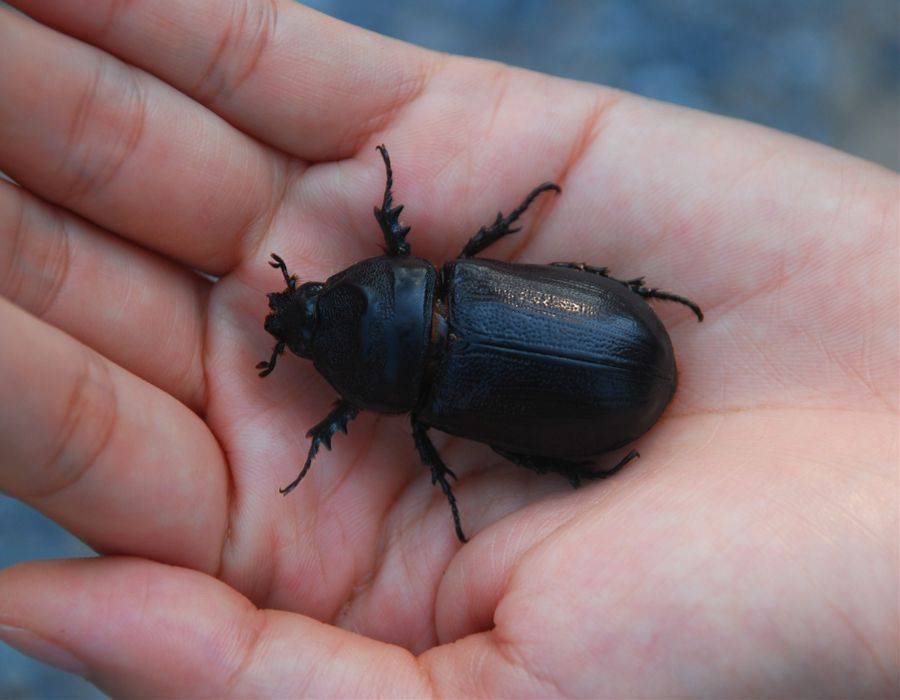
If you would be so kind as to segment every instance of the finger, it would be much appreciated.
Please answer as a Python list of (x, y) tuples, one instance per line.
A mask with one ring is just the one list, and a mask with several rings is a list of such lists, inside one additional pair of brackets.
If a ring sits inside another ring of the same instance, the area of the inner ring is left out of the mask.
[(32, 563), (13, 567), (0, 573), (0, 637), (26, 653), (89, 678), (102, 689), (117, 697), (421, 697), (430, 695), (427, 679), (412, 655), (398, 647), (367, 639), (296, 614), (258, 609), (228, 586), (204, 574), (135, 559), (106, 558)]
[(193, 272), (173, 264), (109, 234), (66, 211), (40, 201), (20, 188), (0, 181), (0, 293), (33, 315), (58, 327), (121, 366), (138, 375), (199, 411), (205, 402), (205, 385), (202, 361), (205, 302), (210, 284)]
[(178, 401), (0, 298), (0, 490), (37, 508), (100, 551), (125, 552), (208, 570), (216, 569), (225, 535), (227, 471), (219, 446), (199, 417)]
[(168, 85), (97, 50), (7, 10), (0, 10), (0, 40), (6, 57), (0, 68), (0, 168), (28, 189), (86, 217), (108, 229), (189, 264), (214, 273), (226, 272), (240, 260), (243, 250), (265, 230), (283, 186), (285, 162)]
[(144, 0), (126, 3), (109, 0), (59, 3), (45, 0), (15, 0), (13, 4), (41, 21), (94, 44), (162, 78), (248, 132), (288, 152), (313, 160), (341, 158), (352, 154), (398, 110), (415, 99), (441, 60), (436, 54), (362, 30), (286, 0), (242, 0), (225, 5), (214, 0)]

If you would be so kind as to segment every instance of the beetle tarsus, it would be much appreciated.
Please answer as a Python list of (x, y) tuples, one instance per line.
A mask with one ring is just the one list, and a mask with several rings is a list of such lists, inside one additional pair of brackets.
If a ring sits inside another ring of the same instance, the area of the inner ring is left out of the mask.
[(517, 208), (504, 218), (502, 212), (498, 212), (497, 217), (491, 225), (481, 227), (478, 231), (467, 243), (458, 257), (463, 258), (471, 258), (478, 254), (497, 241), (507, 235), (518, 232), (521, 228), (511, 228), (511, 224), (515, 222), (528, 208), (537, 197), (544, 192), (549, 191), (561, 192), (561, 188), (553, 182), (545, 182), (534, 188)]
[(456, 500), (446, 476), (451, 476), (454, 480), (458, 480), (457, 476), (445, 465), (427, 434), (428, 426), (412, 417), (411, 421), (412, 425), (414, 442), (422, 462), (431, 469), (431, 480), (433, 485), (439, 484), (450, 505), (456, 534), (460, 542), (466, 543), (467, 539), (462, 529), (460, 517)]
[(704, 318), (703, 312), (696, 303), (685, 297), (654, 288), (647, 288), (642, 286), (632, 287), (634, 292), (645, 298), (655, 298), (663, 300), (672, 301), (688, 307), (697, 316), (698, 322), (702, 322)]
[(516, 465), (527, 468), (540, 474), (551, 472), (557, 473), (567, 478), (574, 489), (578, 488), (583, 480), (593, 480), (607, 478), (615, 474), (632, 460), (639, 456), (639, 452), (632, 450), (610, 469), (599, 471), (594, 470), (590, 461), (581, 462), (556, 458), (518, 453), (491, 446), (494, 451)]
[(272, 252), (271, 256), (272, 260), (269, 261), (269, 265), (274, 268), (279, 269), (282, 273), (287, 287), (292, 290), (296, 289), (297, 276), (289, 274), (285, 261), (278, 255)]
[(387, 247), (386, 252), (392, 257), (401, 257), (409, 255), (410, 247), (405, 239), (411, 227), (401, 225), (399, 219), (400, 214), (403, 209), (403, 205), (393, 206), (393, 196), (392, 192), (393, 176), (390, 158), (386, 147), (382, 144), (377, 147), (384, 161), (386, 172), (386, 183), (383, 202), (380, 208), (376, 207), (373, 212), (384, 236)]
[(282, 495), (286, 495), (296, 488), (308, 472), (322, 444), (330, 451), (332, 438), (338, 430), (346, 434), (348, 423), (358, 415), (359, 409), (342, 399), (325, 418), (308, 431), (307, 436), (312, 438), (307, 457), (303, 467), (297, 477), (287, 486), (278, 490)]
[(275, 345), (272, 354), (268, 361), (264, 360), (256, 364), (255, 368), (263, 371), (259, 372), (259, 377), (263, 378), (269, 375), (274, 370), (278, 356), (284, 351), (285, 344), (282, 340)]
[(628, 287), (635, 293), (644, 298), (654, 298), (679, 303), (688, 307), (697, 317), (700, 323), (704, 318), (703, 312), (697, 304), (686, 297), (661, 290), (644, 286), (645, 279), (641, 277), (625, 280), (620, 280), (609, 275), (607, 267), (594, 267), (585, 263), (563, 262), (553, 262), (551, 266), (577, 270), (599, 275), (620, 283)]

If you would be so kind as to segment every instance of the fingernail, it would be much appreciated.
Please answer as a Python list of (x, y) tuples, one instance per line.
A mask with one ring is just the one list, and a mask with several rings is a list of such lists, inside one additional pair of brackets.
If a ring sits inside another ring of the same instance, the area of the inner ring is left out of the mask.
[(26, 655), (70, 673), (76, 674), (84, 677), (88, 672), (87, 666), (68, 651), (38, 635), (28, 630), (10, 626), (0, 625), (0, 640)]

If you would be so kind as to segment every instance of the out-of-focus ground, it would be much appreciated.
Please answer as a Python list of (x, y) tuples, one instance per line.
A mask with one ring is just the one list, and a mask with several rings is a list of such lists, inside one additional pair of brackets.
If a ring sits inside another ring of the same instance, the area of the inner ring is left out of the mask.
[(493, 59), (561, 76), (605, 84), (647, 96), (760, 123), (824, 143), (900, 170), (900, 3), (889, 0), (639, 0), (393, 0), (384, 3), (361, 0), (310, 0), (307, 4), (333, 16), (387, 35), (439, 50)]
[[(488, 58), (562, 76), (610, 85), (652, 97), (750, 120), (834, 146), (900, 170), (900, 4), (889, 0), (762, 0), (554, 0), (311, 0), (308, 5), (356, 25), (438, 50)], [(33, 510), (0, 495), (0, 567), (31, 559), (87, 555), (89, 550)], [(0, 644), (0, 698), (94, 698), (102, 696), (87, 683), (30, 660)]]

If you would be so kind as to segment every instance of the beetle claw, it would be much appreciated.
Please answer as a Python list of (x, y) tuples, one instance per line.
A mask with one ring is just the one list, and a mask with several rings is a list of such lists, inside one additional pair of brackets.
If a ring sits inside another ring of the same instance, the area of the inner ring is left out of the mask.
[(295, 289), (297, 280), (296, 275), (290, 275), (287, 269), (287, 265), (281, 257), (275, 253), (271, 253), (270, 257), (273, 259), (267, 262), (272, 267), (281, 271), (287, 286), (291, 290)]

